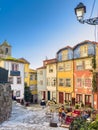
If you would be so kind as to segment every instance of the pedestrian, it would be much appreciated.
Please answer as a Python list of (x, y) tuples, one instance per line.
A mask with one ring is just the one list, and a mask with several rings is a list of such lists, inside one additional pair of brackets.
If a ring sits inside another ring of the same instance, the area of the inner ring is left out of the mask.
[(59, 110), (59, 122), (61, 120), (62, 112), (62, 107), (60, 107)]
[(46, 105), (46, 103), (44, 99), (42, 99), (40, 104), (42, 107), (44, 109)]

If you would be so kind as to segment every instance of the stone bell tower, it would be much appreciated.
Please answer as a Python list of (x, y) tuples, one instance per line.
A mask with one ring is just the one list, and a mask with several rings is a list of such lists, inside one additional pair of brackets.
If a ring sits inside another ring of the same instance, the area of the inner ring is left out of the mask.
[(11, 56), (11, 47), (6, 40), (0, 45), (0, 57), (4, 57)]

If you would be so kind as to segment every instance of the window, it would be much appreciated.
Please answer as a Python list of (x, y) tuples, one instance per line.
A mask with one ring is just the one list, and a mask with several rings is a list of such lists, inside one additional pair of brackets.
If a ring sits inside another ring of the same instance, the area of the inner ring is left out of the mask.
[(76, 102), (81, 102), (82, 100), (82, 94), (76, 94)]
[(16, 63), (12, 64), (12, 71), (18, 71), (19, 69), (19, 64), (14, 64)]
[(59, 86), (64, 86), (64, 79), (59, 79)]
[(40, 85), (43, 85), (43, 80), (40, 80)]
[(53, 71), (53, 66), (49, 66), (49, 73), (52, 73)]
[(41, 69), (40, 74), (41, 75), (43, 75), (43, 71)]
[(65, 86), (70, 87), (71, 85), (71, 79), (66, 79), (65, 82)]
[(82, 61), (77, 61), (76, 64), (76, 69), (79, 70), (83, 70), (84, 68), (84, 62)]
[(52, 86), (56, 86), (56, 79), (54, 78), (51, 79), (51, 84)]
[(25, 71), (24, 77), (27, 78), (28, 77), (28, 73), (26, 72)]
[(88, 52), (87, 51), (87, 46), (81, 46), (80, 49), (80, 56), (82, 57), (87, 56)]
[(47, 78), (47, 86), (50, 86), (50, 78)]
[(37, 80), (37, 74), (33, 75), (35, 76), (35, 80)]
[(8, 54), (8, 48), (5, 48), (5, 54)]
[(76, 82), (76, 87), (82, 87), (83, 82), (81, 81), (83, 81), (82, 78), (78, 78)]
[(16, 91), (16, 97), (20, 97), (20, 91)]
[(66, 63), (65, 66), (65, 70), (71, 70), (71, 63)]
[(49, 69), (49, 73), (53, 72), (53, 69)]
[(8, 80), (12, 85), (13, 83), (13, 77), (9, 77)]
[(61, 51), (57, 56), (58, 61), (62, 61), (62, 56)]
[(86, 60), (85, 63), (85, 69), (92, 69), (92, 65), (91, 60)]
[(30, 75), (30, 80), (33, 80), (33, 75)]
[(62, 60), (67, 60), (68, 58), (68, 51), (66, 50), (67, 51), (63, 51), (62, 54)]
[(90, 78), (86, 78), (84, 81), (85, 87), (91, 87), (92, 85), (92, 80)]
[(85, 95), (85, 105), (91, 105), (91, 95)]
[(17, 84), (21, 84), (21, 77), (17, 77)]
[(63, 64), (58, 64), (58, 71), (64, 71), (64, 64), (62, 63)]
[(70, 93), (65, 93), (65, 101), (70, 101), (71, 100), (71, 96)]

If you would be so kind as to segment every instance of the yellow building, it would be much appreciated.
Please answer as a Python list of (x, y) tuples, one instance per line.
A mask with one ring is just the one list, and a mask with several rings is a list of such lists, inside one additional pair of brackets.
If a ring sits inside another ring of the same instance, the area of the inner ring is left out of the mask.
[(32, 69), (29, 69), (29, 78), (30, 76), (29, 82), (31, 93), (32, 94), (31, 97), (31, 103), (37, 103), (37, 71)]
[(73, 92), (73, 59), (72, 61), (73, 57), (73, 53), (72, 48), (68, 46), (68, 47), (63, 48), (58, 51), (57, 54), (57, 101), (58, 103), (62, 103), (63, 105), (63, 103), (71, 101), (71, 99), (73, 95), (72, 96)]

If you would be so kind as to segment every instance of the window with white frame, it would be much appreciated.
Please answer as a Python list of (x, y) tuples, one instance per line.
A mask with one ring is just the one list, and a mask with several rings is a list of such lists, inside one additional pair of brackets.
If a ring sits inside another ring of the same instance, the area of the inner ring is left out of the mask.
[(82, 78), (77, 78), (76, 83), (76, 87), (82, 87), (83, 86), (83, 82)]
[(69, 93), (65, 93), (65, 101), (70, 101), (71, 99), (71, 94)]
[(43, 80), (40, 80), (40, 85), (43, 85)]
[(37, 79), (37, 74), (34, 75), (35, 79), (36, 81)]
[(58, 64), (58, 71), (64, 71), (64, 63), (60, 63), (62, 64)]
[(24, 74), (25, 79), (26, 78), (28, 77), (28, 73), (26, 71)]
[(59, 80), (59, 86), (64, 86), (64, 80), (65, 79), (61, 78)]
[(52, 86), (56, 86), (56, 78), (52, 78), (51, 80), (51, 84)]
[(30, 75), (30, 80), (33, 80), (33, 75)]
[(91, 69), (92, 67), (92, 61), (90, 60), (86, 60), (85, 63), (85, 69)]
[(71, 80), (72, 79), (68, 78), (66, 79), (65, 80), (65, 86), (70, 87), (71, 87)]
[(76, 70), (83, 70), (84, 68), (84, 61), (77, 61), (76, 64)]
[(52, 73), (53, 71), (53, 66), (49, 66), (49, 73)]
[(17, 84), (21, 84), (21, 77), (17, 77)]
[(47, 78), (47, 86), (50, 86), (50, 78)]
[(11, 84), (13, 84), (13, 77), (9, 77), (8, 80), (10, 83)]
[(12, 63), (12, 71), (18, 71), (19, 69), (19, 64), (15, 63)]
[(81, 46), (80, 49), (80, 56), (83, 57), (88, 55), (88, 51), (87, 48), (88, 50), (87, 46), (88, 45), (84, 46)]
[(76, 102), (81, 102), (82, 100), (82, 94), (76, 94)]
[(62, 60), (67, 60), (68, 58), (68, 51), (64, 51), (63, 53), (62, 51)]
[(16, 97), (20, 97), (20, 91), (16, 91)]
[(41, 69), (40, 74), (41, 75), (43, 75), (43, 71)]
[(86, 78), (85, 80), (84, 78), (84, 83), (85, 87), (91, 87), (92, 85), (92, 80), (90, 78)]
[(71, 63), (65, 63), (65, 70), (71, 70)]

